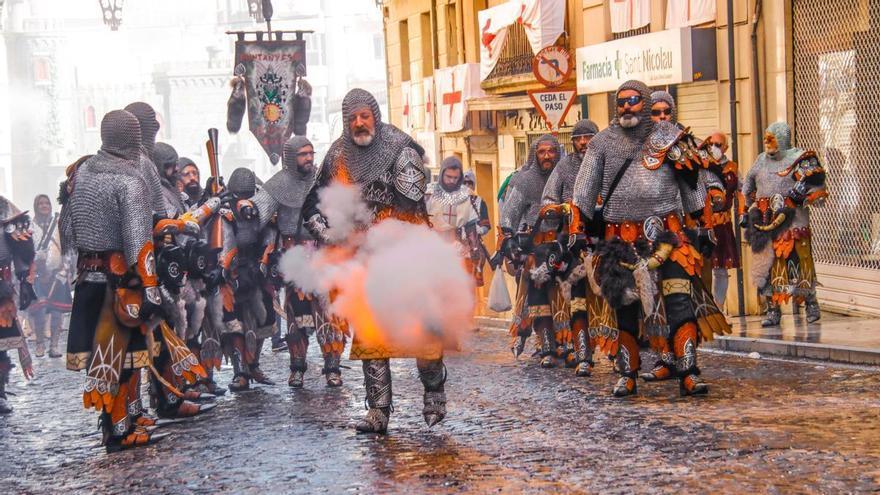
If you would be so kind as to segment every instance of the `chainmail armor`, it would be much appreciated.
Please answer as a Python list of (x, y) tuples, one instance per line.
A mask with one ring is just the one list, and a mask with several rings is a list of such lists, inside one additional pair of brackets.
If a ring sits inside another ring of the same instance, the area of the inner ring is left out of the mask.
[(549, 177), (552, 175), (552, 171), (548, 172), (543, 171), (537, 161), (536, 150), (540, 143), (549, 142), (557, 147), (557, 159), (556, 166), (563, 158), (564, 150), (553, 135), (546, 134), (535, 140), (530, 147), (527, 162), (509, 181), (500, 217), (500, 226), (517, 232), (523, 223), (532, 226), (536, 223), (542, 204), (542, 196)]
[(152, 218), (150, 207), (143, 200), (148, 192), (142, 174), (138, 167), (138, 152), (140, 145), (140, 132), (137, 121), (129, 112), (116, 110), (107, 114), (102, 121), (102, 147), (97, 154), (85, 162), (76, 173), (76, 186), (69, 203), (70, 218), (75, 247), (82, 252), (122, 251), (129, 266), (137, 264), (139, 254), (144, 245), (152, 239)]

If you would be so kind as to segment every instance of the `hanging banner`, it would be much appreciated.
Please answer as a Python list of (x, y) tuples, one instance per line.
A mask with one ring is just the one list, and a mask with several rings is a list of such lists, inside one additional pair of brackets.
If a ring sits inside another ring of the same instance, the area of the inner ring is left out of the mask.
[(400, 92), (403, 106), (402, 113), (401, 129), (408, 134), (411, 133), (413, 126), (413, 118), (412, 113), (413, 113), (411, 89), (411, 81), (401, 81)]
[(680, 27), (691, 26), (714, 21), (716, 17), (716, 0), (668, 0), (666, 14), (665, 29), (671, 29)]
[(423, 130), (431, 131), (435, 130), (435, 117), (434, 108), (435, 104), (434, 77), (432, 76), (423, 78), (424, 112)]
[(536, 109), (545, 120), (552, 131), (557, 131), (560, 127), (576, 98), (576, 91), (573, 89), (544, 89), (540, 90), (531, 90), (527, 93)]
[(565, 0), (509, 0), (508, 2), (478, 12), (478, 19), (480, 30), (480, 81), (485, 80), (497, 64), (507, 38), (508, 26), (518, 23), (523, 26), (533, 54), (537, 54), (541, 49), (554, 44), (564, 30), (565, 15), (566, 9)]
[(440, 132), (454, 132), (462, 130), (465, 125), (465, 120), (467, 113), (467, 100), (484, 96), (484, 91), (480, 88), (479, 71), (479, 64), (471, 63), (435, 70), (435, 76), (437, 101), (435, 107)]
[(297, 79), (306, 75), (305, 41), (299, 40), (279, 41), (237, 41), (235, 47), (235, 58), (234, 75), (244, 77), (247, 97), (247, 108), (249, 128), (260, 143), (272, 163), (277, 164), (281, 157), (283, 145), (293, 132)]
[(612, 33), (621, 33), (647, 26), (650, 22), (650, 10), (651, 0), (610, 0), (609, 7)]

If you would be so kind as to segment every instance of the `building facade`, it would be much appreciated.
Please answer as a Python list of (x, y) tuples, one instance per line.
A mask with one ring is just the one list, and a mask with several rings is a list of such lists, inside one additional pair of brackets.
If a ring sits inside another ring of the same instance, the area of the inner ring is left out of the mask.
[[(816, 150), (828, 168), (832, 197), (825, 208), (814, 210), (816, 259), (820, 282), (819, 297), (826, 307), (848, 312), (880, 313), (880, 169), (872, 161), (874, 127), (880, 124), (871, 104), (880, 93), (880, 0), (782, 0), (777, 2), (735, 1), (732, 23), (728, 20), (726, 0), (384, 0), (381, 5), (384, 21), (391, 121), (408, 131), (432, 152), (435, 166), (445, 156), (456, 154), (478, 175), (478, 192), (488, 203), (493, 220), (498, 221), (496, 193), (501, 182), (523, 163), (529, 142), (549, 129), (525, 92), (543, 87), (531, 72), (536, 50), (552, 44), (570, 51), (575, 69), (564, 85), (578, 89), (578, 99), (557, 131), (561, 141), (567, 142), (571, 124), (585, 116), (605, 128), (612, 114), (612, 88), (627, 78), (628, 65), (642, 65), (635, 74), (657, 88), (669, 90), (677, 99), (679, 120), (701, 138), (718, 128), (731, 136), (731, 108), (736, 110), (736, 157), (743, 175), (760, 152), (763, 128), (780, 119), (792, 124), (795, 145)], [(744, 244), (743, 305), (747, 314), (760, 313), (759, 300), (748, 276), (749, 254)], [(516, 11), (503, 33), (502, 44), (494, 21), (510, 9)], [(737, 283), (731, 283), (727, 312), (739, 314)], [(446, 112), (457, 117), (455, 105), (463, 105), (461, 121), (449, 129)], [(730, 56), (734, 62), (735, 100), (731, 106)], [(729, 50), (728, 29), (733, 25), (733, 51)], [(457, 87), (448, 80), (449, 72), (458, 73)], [(549, 32), (554, 39), (535, 41)], [(481, 68), (454, 70), (464, 65)], [(485, 238), (491, 249), (495, 239)]]

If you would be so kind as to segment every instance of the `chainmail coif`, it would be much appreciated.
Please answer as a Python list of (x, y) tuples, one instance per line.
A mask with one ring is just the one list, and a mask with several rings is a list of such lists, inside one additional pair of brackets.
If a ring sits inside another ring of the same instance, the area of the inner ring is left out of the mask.
[(651, 105), (658, 102), (663, 102), (669, 105), (671, 113), (671, 118), (672, 122), (677, 122), (677, 110), (676, 106), (675, 101), (671, 94), (666, 91), (660, 90), (654, 91), (651, 95)]
[(249, 198), (254, 195), (256, 188), (256, 175), (249, 169), (241, 167), (234, 170), (227, 183), (228, 190), (240, 198)]
[(155, 145), (156, 136), (159, 130), (160, 126), (156, 116), (156, 112), (149, 104), (142, 102), (135, 102), (126, 106), (125, 110), (133, 114), (139, 122), (141, 127), (141, 137), (142, 145), (148, 156), (151, 154)]
[(291, 136), (284, 144), (282, 150), (282, 168), (292, 171), (297, 171), (297, 154), (299, 150), (306, 146), (313, 146), (310, 140), (304, 136)]
[(582, 136), (591, 136), (597, 134), (599, 131), (598, 127), (592, 120), (586, 119), (582, 119), (577, 122), (573, 127), (571, 136), (572, 138)]
[(555, 136), (546, 133), (534, 141), (529, 150), (528, 159), (525, 165), (510, 179), (501, 214), (501, 226), (516, 231), (524, 224), (535, 225), (541, 207), (543, 191), (553, 170), (544, 171), (537, 160), (536, 151), (538, 146), (543, 143), (550, 143), (558, 150), (554, 168), (563, 157), (564, 149)]
[(124, 110), (114, 110), (107, 113), (102, 120), (100, 132), (102, 141), (101, 150), (111, 155), (129, 160), (137, 160), (140, 154), (141, 142), (141, 130), (137, 118), (129, 112)]

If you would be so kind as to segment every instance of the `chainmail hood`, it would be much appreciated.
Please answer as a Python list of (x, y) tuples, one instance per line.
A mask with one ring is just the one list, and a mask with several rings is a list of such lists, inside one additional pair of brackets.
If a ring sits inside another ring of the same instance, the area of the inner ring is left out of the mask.
[(293, 135), (287, 140), (283, 146), (282, 157), (282, 167), (287, 170), (294, 171), (298, 170), (297, 161), (297, 154), (299, 150), (306, 146), (313, 146), (310, 140), (303, 136), (297, 136)]
[(598, 126), (592, 121), (588, 119), (581, 119), (574, 125), (571, 136), (572, 138), (582, 136), (593, 136), (599, 132)]
[(166, 167), (174, 166), (177, 171), (178, 167), (179, 158), (175, 149), (167, 143), (160, 142), (155, 144), (151, 159), (160, 171), (160, 177), (164, 178), (164, 171)]
[(529, 149), (529, 152), (527, 162), (521, 170), (533, 169), (542, 175), (547, 176), (552, 172), (552, 168), (549, 172), (542, 169), (537, 161), (536, 151), (539, 144), (548, 142), (557, 148), (557, 154), (554, 166), (561, 160), (564, 154), (564, 148), (558, 141), (556, 137), (550, 134), (544, 134), (533, 142)]
[(469, 182), (475, 185), (476, 187), (476, 178), (475, 174), (473, 170), (469, 170), (463, 173), (463, 182)]
[(233, 171), (228, 181), (227, 186), (228, 190), (240, 198), (249, 198), (255, 194), (256, 190), (256, 176), (250, 169), (239, 167)]
[(619, 122), (619, 117), (615, 116), (611, 123), (611, 127), (620, 127), (624, 133), (632, 136), (638, 139), (642, 139), (648, 136), (652, 130), (653, 126), (650, 116), (652, 101), (650, 88), (642, 82), (637, 80), (630, 80), (623, 83), (618, 89), (614, 96), (618, 96), (622, 90), (634, 90), (640, 93), (644, 104), (642, 110), (638, 115), (639, 119), (639, 124), (632, 128), (622, 128)]
[(677, 122), (677, 110), (676, 106), (675, 101), (671, 94), (666, 91), (660, 90), (654, 91), (651, 95), (651, 107), (655, 103), (659, 102), (663, 102), (670, 106), (671, 113), (671, 118), (673, 122)]
[[(381, 122), (381, 112), (378, 104), (373, 96), (363, 89), (355, 88), (346, 95), (342, 102), (343, 126), (343, 135), (332, 144), (327, 156), (331, 163), (342, 158), (348, 172), (355, 181), (363, 184), (375, 181), (390, 168), (405, 147), (412, 147), (420, 155), (424, 155), (424, 151), (411, 137), (392, 125)], [(354, 111), (364, 107), (369, 108), (373, 114), (375, 122), (375, 130), (372, 142), (366, 146), (359, 146), (353, 141), (349, 125)]]
[[(450, 156), (441, 161), (438, 183), (445, 191), (446, 187), (443, 182), (443, 175), (447, 169), (457, 169), (463, 173), (463, 169), (461, 161), (457, 156)], [(454, 187), (449, 192), (455, 191), (461, 188), (464, 181), (464, 174), (462, 173)]]
[(137, 160), (140, 154), (141, 142), (141, 130), (137, 118), (129, 112), (124, 110), (113, 110), (104, 116), (101, 123), (101, 135), (102, 143), (100, 151), (127, 160)]
[(781, 156), (791, 149), (791, 130), (789, 125), (784, 122), (776, 122), (769, 125), (766, 131), (774, 135), (778, 143), (779, 151), (776, 155)]
[(135, 102), (126, 106), (125, 109), (136, 117), (141, 127), (141, 143), (147, 155), (151, 155), (156, 142), (156, 136), (160, 127), (155, 111), (149, 104), (142, 102)]

